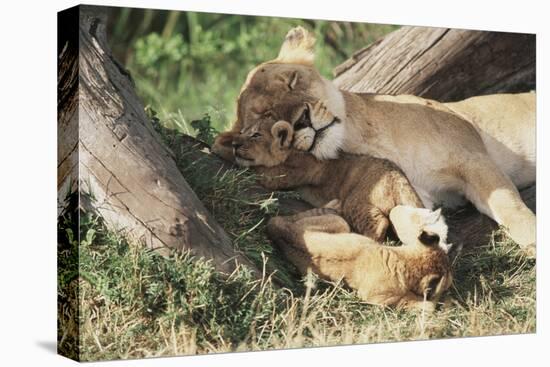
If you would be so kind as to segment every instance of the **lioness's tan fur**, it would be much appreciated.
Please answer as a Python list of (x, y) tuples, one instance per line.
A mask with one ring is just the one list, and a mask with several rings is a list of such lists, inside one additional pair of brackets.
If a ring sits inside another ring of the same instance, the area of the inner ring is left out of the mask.
[[(290, 46), (286, 40), (277, 59), (261, 64), (250, 73), (238, 99), (237, 117), (232, 132), (248, 131), (259, 123), (273, 123), (279, 119), (295, 123), (308, 103), (324, 100), (331, 113), (341, 121), (322, 132), (311, 152), (320, 159), (336, 158), (340, 151), (355, 154), (366, 154), (391, 160), (402, 169), (427, 208), (438, 202), (449, 206), (460, 204), (462, 196), (471, 201), (479, 211), (487, 215), (506, 228), (512, 238), (534, 256), (536, 217), (520, 198), (517, 188), (535, 183), (535, 93), (493, 95), (477, 97), (454, 103), (444, 103), (413, 96), (392, 96), (350, 93), (339, 89), (331, 82), (323, 78), (313, 66), (313, 58), (298, 57), (301, 42), (295, 42)], [(303, 28), (292, 30), (293, 38), (312, 39)], [(309, 128), (296, 131), (297, 138), (319, 128), (314, 125)], [(216, 143), (219, 152), (225, 150), (220, 143), (225, 139), (223, 134)], [(306, 41), (303, 51), (311, 54), (312, 46)]]

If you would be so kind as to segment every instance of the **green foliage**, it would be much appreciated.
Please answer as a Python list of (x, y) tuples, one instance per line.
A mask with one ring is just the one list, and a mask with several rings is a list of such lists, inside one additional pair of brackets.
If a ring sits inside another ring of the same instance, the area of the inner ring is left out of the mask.
[(164, 318), (173, 319), (177, 326), (182, 322), (196, 325), (199, 339), (214, 342), (217, 337), (222, 336), (229, 339), (239, 339), (246, 333), (252, 320), (250, 316), (256, 295), (249, 292), (252, 281), (249, 271), (242, 269), (235, 273), (227, 279), (223, 279), (208, 262), (194, 259), (188, 254), (173, 253), (170, 257), (166, 258), (143, 248), (132, 248), (122, 236), (106, 231), (104, 226), (100, 224), (84, 229), (87, 236), (92, 230), (94, 241), (81, 243), (81, 273), (86, 274), (93, 274), (87, 281), (101, 296), (106, 304), (123, 305), (129, 302), (148, 323), (139, 327), (150, 326), (155, 332), (155, 322)]
[(208, 144), (208, 145), (212, 145), (216, 136), (219, 132), (211, 126), (211, 118), (209, 114), (205, 114), (203, 118), (196, 120), (191, 121), (191, 126), (197, 131), (196, 138)]
[(79, 196), (77, 191), (73, 192), (70, 187), (64, 202), (65, 208), (58, 218), (57, 231), (58, 242), (57, 249), (57, 281), (58, 323), (58, 348), (61, 353), (73, 359), (78, 359), (79, 354), (78, 335), (79, 331), (78, 326), (78, 288), (79, 264), (79, 221), (78, 204)]
[(212, 167), (213, 158), (205, 153), (201, 153), (202, 147), (189, 143), (185, 136), (176, 130), (165, 128), (163, 124), (153, 117), (153, 125), (170, 149), (174, 152), (177, 165), (193, 190), (218, 222), (223, 224), (224, 228), (232, 239), (235, 246), (241, 251), (261, 269), (265, 265), (268, 273), (276, 272), (275, 279), (280, 283), (295, 290), (296, 285), (296, 271), (271, 244), (266, 238), (265, 231), (267, 216), (276, 215), (279, 211), (278, 205), (279, 199), (286, 197), (295, 197), (296, 193), (268, 193), (250, 192), (250, 188), (254, 186), (258, 176), (246, 169), (235, 167), (220, 172), (219, 166)]
[(123, 61), (135, 80), (138, 93), (146, 103), (158, 110), (159, 116), (170, 127), (193, 133), (192, 129), (186, 130), (187, 121), (200, 119), (206, 111), (211, 118), (212, 127), (219, 131), (225, 130), (234, 118), (236, 98), (248, 72), (258, 64), (276, 57), (287, 31), (296, 25), (302, 25), (317, 35), (316, 66), (324, 76), (331, 78), (333, 68), (352, 55), (356, 50), (364, 47), (395, 28), (395, 26), (326, 21), (185, 12), (147, 11), (136, 9), (121, 9), (112, 14), (114, 27), (109, 37), (116, 56)]

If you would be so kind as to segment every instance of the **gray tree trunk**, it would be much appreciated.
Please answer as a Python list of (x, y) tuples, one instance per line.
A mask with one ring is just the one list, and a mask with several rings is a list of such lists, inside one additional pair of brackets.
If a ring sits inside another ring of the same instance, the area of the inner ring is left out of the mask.
[(238, 264), (247, 264), (254, 270), (250, 262), (235, 250), (230, 239), (223, 229), (208, 212), (184, 179), (173, 159), (173, 153), (161, 143), (159, 137), (153, 129), (135, 92), (133, 83), (127, 71), (113, 57), (106, 41), (106, 17), (93, 7), (80, 6), (79, 19), (71, 26), (78, 27), (78, 34), (60, 38), (64, 41), (59, 50), (58, 98), (58, 192), (61, 210), (63, 201), (69, 191), (80, 190), (80, 208), (97, 212), (111, 229), (124, 232), (127, 236), (163, 253), (168, 253), (167, 249), (190, 250), (195, 255), (212, 260), (215, 267), (222, 272), (231, 273)]

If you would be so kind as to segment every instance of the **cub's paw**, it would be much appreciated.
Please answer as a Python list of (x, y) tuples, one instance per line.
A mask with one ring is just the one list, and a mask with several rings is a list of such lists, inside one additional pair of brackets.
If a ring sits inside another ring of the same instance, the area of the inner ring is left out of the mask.
[(419, 208), (403, 205), (398, 205), (390, 211), (389, 218), (398, 237), (402, 243), (407, 245), (419, 243), (423, 245), (432, 246), (436, 245), (446, 253), (452, 248), (452, 244), (447, 244), (448, 227), (440, 208), (434, 211), (424, 208)]
[(435, 312), (436, 308), (436, 303), (435, 303), (431, 301), (419, 301), (412, 306), (412, 309), (415, 309), (421, 312), (429, 313), (430, 314)]
[(212, 153), (213, 153), (228, 161), (232, 162), (236, 161), (233, 153), (233, 149), (232, 145), (233, 139), (236, 134), (232, 132), (224, 132), (217, 136), (213, 144), (210, 149)]
[(334, 199), (323, 205), (323, 208), (332, 209), (339, 213), (341, 212), (342, 208), (342, 204), (340, 200), (338, 199)]

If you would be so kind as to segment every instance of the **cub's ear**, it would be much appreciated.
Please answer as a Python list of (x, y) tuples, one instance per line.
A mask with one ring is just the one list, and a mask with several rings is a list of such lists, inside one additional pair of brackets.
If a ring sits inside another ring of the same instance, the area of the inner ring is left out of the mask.
[(424, 231), (423, 230), (418, 239), (421, 243), (428, 246), (434, 246), (440, 243), (440, 238), (438, 234)]
[(309, 32), (301, 26), (299, 26), (292, 29), (288, 32), (282, 45), (278, 56), (275, 61), (283, 63), (300, 64), (311, 66), (313, 65), (315, 55), (314, 54), (315, 37)]
[(279, 142), (280, 147), (285, 149), (289, 147), (292, 139), (293, 130), (291, 124), (285, 121), (281, 120), (274, 124), (271, 130), (271, 133), (275, 140)]

